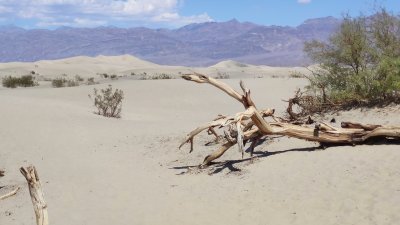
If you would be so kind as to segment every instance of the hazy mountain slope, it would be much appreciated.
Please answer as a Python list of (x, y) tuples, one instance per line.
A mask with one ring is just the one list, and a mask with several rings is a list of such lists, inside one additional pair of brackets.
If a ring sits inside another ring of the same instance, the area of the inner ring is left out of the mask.
[(312, 39), (326, 40), (339, 24), (340, 20), (331, 17), (308, 20), (297, 27), (263, 26), (247, 22), (241, 23), (236, 20), (224, 22), (211, 22), (199, 24), (191, 24), (175, 30), (139, 28), (131, 28), (127, 29), (112, 27), (84, 28), (73, 28), (65, 27), (54, 30), (46, 30), (42, 29), (26, 30), (12, 26), (0, 28), (0, 62), (8, 62), (17, 61), (28, 62), (47, 59), (57, 59), (75, 56), (119, 55), (130, 54), (160, 64), (198, 66), (212, 65), (220, 61), (230, 59), (242, 61), (247, 63), (280, 66), (291, 66), (302, 65), (307, 61), (302, 52), (304, 41)]

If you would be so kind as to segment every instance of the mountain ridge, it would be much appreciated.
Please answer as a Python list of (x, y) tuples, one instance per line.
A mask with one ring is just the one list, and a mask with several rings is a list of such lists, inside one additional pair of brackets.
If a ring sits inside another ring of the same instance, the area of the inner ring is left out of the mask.
[(282, 66), (300, 66), (309, 62), (302, 51), (304, 42), (313, 39), (325, 41), (340, 24), (340, 20), (333, 17), (326, 17), (306, 20), (297, 27), (281, 26), (268, 26), (260, 25), (249, 22), (240, 22), (235, 19), (224, 22), (211, 22), (191, 24), (175, 29), (153, 29), (142, 27), (125, 28), (111, 27), (82, 28), (62, 27), (54, 30), (38, 29), (29, 30), (13, 26), (0, 27), (0, 62), (10, 62), (15, 61), (28, 62), (66, 58), (75, 56), (120, 55), (128, 54), (155, 63), (164, 65), (201, 66), (209, 66), (225, 60), (233, 60), (257, 65)]

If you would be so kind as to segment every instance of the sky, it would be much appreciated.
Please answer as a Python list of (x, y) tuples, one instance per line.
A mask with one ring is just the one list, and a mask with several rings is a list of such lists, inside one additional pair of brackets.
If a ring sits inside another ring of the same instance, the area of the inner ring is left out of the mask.
[(0, 0), (0, 26), (14, 25), (28, 29), (42, 28), (53, 29), (64, 26), (75, 27), (96, 27), (101, 26), (134, 27), (167, 28), (174, 29), (192, 23), (213, 22), (211, 21), (221, 22), (230, 20), (234, 18), (242, 22), (251, 22), (264, 25), (297, 26), (307, 19), (331, 16), (340, 18), (345, 13), (356, 16), (362, 13), (366, 15), (372, 14), (378, 5), (396, 14), (400, 14), (400, 0)]

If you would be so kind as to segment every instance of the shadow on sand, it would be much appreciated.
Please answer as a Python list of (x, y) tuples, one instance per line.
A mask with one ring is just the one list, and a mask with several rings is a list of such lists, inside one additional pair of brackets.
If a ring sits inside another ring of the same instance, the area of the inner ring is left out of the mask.
[[(234, 166), (236, 165), (247, 162), (251, 163), (255, 160), (265, 158), (270, 156), (293, 152), (312, 152), (321, 150), (325, 149), (329, 147), (342, 146), (347, 146), (342, 144), (340, 145), (323, 145), (315, 147), (295, 148), (286, 150), (270, 152), (268, 151), (253, 151), (253, 157), (249, 158), (242, 159), (236, 160), (229, 160), (218, 162), (213, 162), (209, 164), (206, 168), (202, 168), (198, 165), (173, 167), (169, 169), (182, 170), (187, 170), (177, 174), (178, 175), (183, 175), (189, 173), (200, 173), (204, 171), (207, 171), (209, 175), (212, 175), (220, 173), (225, 170), (228, 170), (228, 173), (233, 172), (239, 172), (242, 170)], [(376, 138), (369, 140), (364, 145), (400, 145), (400, 139)], [(261, 145), (265, 140), (260, 141), (257, 145)], [(246, 152), (250, 152), (251, 148), (247, 148)]]
[(253, 157), (249, 158), (234, 160), (228, 160), (220, 162), (213, 162), (209, 164), (207, 168), (200, 168), (199, 165), (187, 166), (183, 166), (173, 167), (170, 169), (181, 170), (185, 169), (186, 171), (176, 174), (181, 175), (194, 172), (194, 173), (198, 173), (203, 171), (207, 171), (211, 175), (220, 173), (226, 169), (230, 172), (240, 172), (241, 170), (234, 165), (247, 162), (251, 162), (257, 159), (265, 158), (267, 157), (284, 153), (295, 152), (310, 152), (322, 149), (319, 147), (309, 147), (307, 148), (298, 148), (280, 151), (273, 152), (263, 151), (253, 151)]

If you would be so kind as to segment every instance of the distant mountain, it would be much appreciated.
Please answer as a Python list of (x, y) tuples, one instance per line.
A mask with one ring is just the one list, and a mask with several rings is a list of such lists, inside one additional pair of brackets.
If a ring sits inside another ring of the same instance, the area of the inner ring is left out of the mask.
[(211, 22), (196, 24), (191, 24), (175, 30), (162, 29), (134, 28), (99, 27), (95, 28), (76, 28), (64, 27), (54, 30), (37, 29), (27, 30), (14, 26), (0, 27), (0, 62), (22, 61), (26, 62), (47, 59), (57, 59), (75, 56), (119, 55), (130, 54), (155, 63), (173, 65), (196, 66), (208, 66), (224, 60), (236, 60), (244, 63), (259, 64), (274, 66), (298, 66), (308, 62), (302, 51), (304, 41), (313, 39), (326, 40), (339, 25), (341, 20), (331, 17), (325, 18), (311, 19), (296, 27), (264, 26), (246, 22), (241, 23), (236, 20), (232, 20), (225, 22)]

